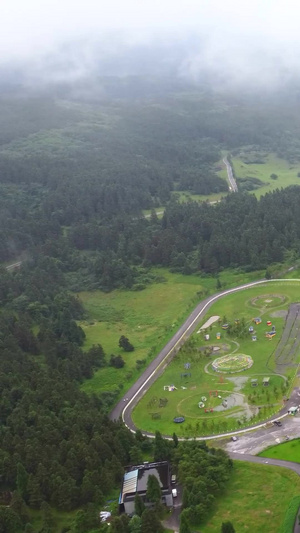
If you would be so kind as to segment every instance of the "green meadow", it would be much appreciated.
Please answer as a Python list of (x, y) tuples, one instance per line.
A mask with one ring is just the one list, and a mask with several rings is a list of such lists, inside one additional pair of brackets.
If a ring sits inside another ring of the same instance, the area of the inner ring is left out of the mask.
[(234, 469), (224, 494), (218, 498), (210, 516), (201, 527), (201, 533), (220, 533), (222, 522), (231, 521), (237, 533), (247, 531), (263, 533), (278, 533), (280, 526), (284, 519), (286, 511), (292, 498), (300, 494), (300, 478), (296, 473), (279, 467), (234, 461)]
[[(83, 303), (88, 317), (80, 323), (86, 333), (85, 349), (99, 343), (103, 346), (108, 359), (111, 354), (121, 354), (127, 364), (119, 370), (108, 366), (97, 370), (92, 378), (84, 382), (82, 389), (89, 393), (98, 393), (115, 390), (119, 391), (119, 396), (130, 388), (142, 371), (136, 369), (136, 360), (145, 360), (145, 368), (177, 330), (184, 320), (198, 303), (209, 294), (216, 292), (217, 279), (213, 277), (202, 277), (195, 275), (187, 276), (171, 273), (166, 269), (151, 270), (164, 279), (162, 283), (153, 283), (141, 291), (117, 290), (107, 293), (99, 291), (89, 292), (80, 292), (80, 298)], [(228, 288), (262, 277), (263, 273), (257, 272), (246, 274), (240, 271), (223, 271), (219, 278), (223, 288)], [(121, 335), (127, 336), (135, 348), (134, 352), (126, 353), (117, 345)]]
[[(243, 158), (243, 154), (233, 158), (232, 161), (236, 177), (237, 178), (256, 178), (263, 182), (262, 186), (252, 192), (259, 198), (261, 196), (278, 188), (283, 188), (292, 185), (300, 185), (300, 179), (297, 175), (300, 171), (300, 163), (296, 164), (291, 164), (287, 161), (278, 157), (272, 153), (264, 153), (259, 154), (263, 163), (252, 163), (248, 164), (244, 162), (250, 157), (251, 158), (251, 153), (247, 152)], [(278, 178), (274, 180), (271, 177), (272, 174), (276, 174)], [(256, 160), (254, 156), (252, 160)]]
[(259, 456), (289, 461), (296, 462), (300, 463), (300, 439), (295, 439), (273, 446), (269, 447), (259, 454)]
[[(272, 282), (255, 288), (247, 289), (227, 296), (214, 303), (199, 325), (203, 325), (210, 316), (220, 316), (220, 323), (216, 322), (204, 331), (196, 330), (167, 367), (163, 373), (145, 394), (133, 412), (133, 422), (142, 430), (154, 432), (158, 430), (163, 434), (171, 435), (175, 430), (178, 435), (184, 437), (213, 434), (236, 430), (249, 425), (250, 418), (253, 423), (267, 418), (281, 409), (283, 396), (288, 393), (295, 375), (295, 367), (280, 367), (280, 374), (276, 374), (276, 364), (274, 353), (281, 336), (285, 323), (284, 316), (271, 316), (275, 312), (287, 310), (291, 302), (300, 301), (300, 282)], [(212, 362), (218, 357), (231, 354), (235, 356), (240, 354), (252, 357), (253, 363), (251, 367), (241, 372), (226, 373), (213, 371)], [(245, 320), (247, 334), (242, 338), (231, 336), (221, 325), (226, 322), (234, 323), (235, 319)], [(272, 329), (265, 324), (270, 318), (276, 330), (276, 335), (271, 341), (265, 337), (265, 332)], [(218, 408), (233, 392), (232, 405), (225, 409)], [(255, 343), (247, 329), (253, 325), (257, 338)], [(174, 424), (173, 418), (179, 416), (185, 417), (184, 424)], [(263, 322), (255, 327), (251, 319), (259, 315)], [(263, 387), (262, 381), (264, 377), (270, 377), (269, 387)], [(257, 379), (257, 386), (252, 388), (251, 379)], [(175, 390), (170, 391), (164, 388), (175, 385)], [(207, 332), (210, 336), (209, 342), (204, 338)], [(299, 350), (294, 359), (299, 362)], [(185, 368), (186, 363), (190, 363), (190, 369)], [(221, 333), (221, 338), (217, 340), (217, 333)], [(201, 401), (205, 406), (198, 406)]]

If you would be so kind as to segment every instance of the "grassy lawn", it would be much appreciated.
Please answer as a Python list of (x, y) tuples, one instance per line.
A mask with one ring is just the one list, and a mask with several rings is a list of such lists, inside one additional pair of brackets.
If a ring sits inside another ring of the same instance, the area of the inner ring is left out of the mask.
[[(243, 161), (246, 159), (240, 156), (232, 159), (235, 172), (237, 178), (244, 178), (248, 177), (257, 178), (265, 184), (253, 192), (258, 198), (266, 193), (282, 187), (286, 187), (290, 185), (300, 185), (300, 179), (297, 175), (300, 170), (300, 164), (291, 164), (287, 161), (278, 157), (274, 154), (262, 154), (266, 157), (261, 158), (266, 162), (263, 164), (247, 164)], [(273, 173), (277, 175), (278, 179), (274, 180), (270, 177)]]
[(259, 454), (259, 456), (284, 460), (295, 462), (300, 462), (300, 439), (293, 439), (295, 440), (288, 441), (278, 445), (272, 446), (268, 448)]
[(214, 193), (207, 195), (193, 194), (188, 191), (175, 191), (177, 192), (173, 192), (173, 195), (178, 198), (178, 199), (180, 203), (185, 203), (192, 200), (192, 201), (205, 202), (216, 202), (218, 201), (227, 194), (226, 192)]
[[(293, 282), (275, 282), (226, 296), (214, 304), (201, 322), (203, 325), (210, 316), (221, 316), (221, 324), (215, 323), (209, 328), (210, 340), (205, 341), (203, 332), (199, 333), (195, 332), (189, 342), (185, 344), (163, 373), (146, 393), (133, 412), (133, 419), (138, 428), (154, 432), (158, 430), (165, 434), (172, 435), (175, 425), (172, 419), (176, 416), (184, 416), (186, 420), (184, 424), (176, 425), (176, 432), (180, 437), (214, 434), (236, 429), (248, 425), (246, 415), (256, 421), (266, 418), (279, 410), (282, 406), (281, 398), (285, 391), (285, 380), (280, 376), (275, 374), (275, 363), (274, 352), (282, 333), (286, 319), (282, 317), (272, 317), (272, 324), (276, 327), (277, 336), (270, 341), (265, 338), (265, 331), (271, 329), (265, 325), (271, 313), (288, 308), (291, 302), (300, 300), (300, 284)], [(215, 358), (232, 353), (251, 355), (254, 365), (240, 373), (229, 374), (213, 372), (211, 364)], [(253, 342), (250, 334), (243, 338), (232, 338), (220, 327), (224, 320), (233, 323), (235, 318), (245, 319), (247, 326), (253, 324), (251, 319), (256, 316), (261, 316), (263, 322), (256, 327), (257, 341)], [(233, 405), (223, 410), (218, 408), (230, 394), (235, 392)], [(271, 378), (269, 387), (262, 387), (262, 380), (265, 376)], [(197, 407), (203, 396), (206, 398), (204, 407), (209, 410), (205, 414), (205, 409)], [(293, 375), (295, 371), (294, 367), (283, 370), (288, 375)], [(173, 385), (177, 388), (171, 392), (163, 388), (168, 385)], [(258, 379), (258, 386), (253, 388), (250, 379)], [(212, 390), (216, 390), (221, 398), (210, 396)], [(221, 340), (216, 339), (216, 332), (221, 332)], [(184, 366), (188, 362), (192, 367), (187, 371)], [(208, 353), (208, 346), (214, 346), (214, 351)], [(277, 295), (281, 295), (284, 301), (280, 301)], [(183, 376), (188, 371), (192, 375)]]
[[(97, 343), (101, 343), (108, 357), (112, 354), (121, 354), (127, 362), (121, 370), (109, 367), (98, 370), (93, 377), (82, 385), (82, 389), (89, 393), (97, 393), (109, 390), (117, 390), (120, 385), (124, 391), (128, 389), (142, 371), (136, 371), (136, 361), (146, 359), (146, 366), (176, 331), (195, 306), (208, 294), (216, 292), (216, 278), (211, 277), (187, 276), (180, 274), (173, 274), (164, 269), (155, 269), (156, 274), (164, 277), (165, 282), (150, 285), (142, 291), (138, 292), (117, 290), (110, 293), (104, 293), (100, 291), (79, 293), (88, 315), (88, 319), (80, 323), (86, 333), (85, 350)], [(220, 281), (225, 289), (263, 276), (261, 272), (255, 272), (248, 274), (238, 271), (225, 271), (220, 274)], [(121, 335), (125, 335), (135, 347), (135, 352), (125, 353), (118, 346), (118, 341)]]
[(295, 473), (279, 467), (235, 461), (233, 473), (225, 494), (218, 499), (211, 515), (203, 526), (201, 524), (201, 533), (220, 533), (222, 522), (231, 521), (237, 533), (249, 532), (270, 533), (277, 533), (291, 499), (300, 493), (300, 477)]

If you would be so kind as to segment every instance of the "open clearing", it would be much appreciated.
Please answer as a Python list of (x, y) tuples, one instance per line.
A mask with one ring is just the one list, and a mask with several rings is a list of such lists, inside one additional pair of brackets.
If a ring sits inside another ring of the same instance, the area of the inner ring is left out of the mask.
[[(291, 383), (288, 378), (293, 379), (299, 362), (300, 351), (297, 333), (300, 327), (299, 306), (291, 303), (300, 300), (300, 283), (274, 282), (226, 296), (215, 303), (210, 309), (207, 318), (211, 316), (221, 316), (222, 320), (215, 323), (204, 333), (194, 333), (166, 368), (164, 372), (145, 394), (132, 413), (132, 417), (136, 426), (145, 431), (154, 432), (158, 430), (163, 434), (171, 435), (175, 431), (179, 436), (188, 437), (221, 433), (242, 428), (266, 419), (280, 410), (283, 405), (283, 398), (288, 392)], [(214, 371), (212, 364), (218, 358), (226, 362), (231, 355), (229, 365), (225, 370), (231, 374)], [(286, 321), (281, 315), (270, 319), (270, 315), (275, 311), (290, 309)], [(181, 424), (174, 424), (173, 417), (182, 416), (186, 420)], [(276, 335), (267, 339), (266, 334), (271, 332), (271, 327), (275, 329)], [(232, 324), (232, 332), (221, 327), (226, 323)], [(246, 366), (250, 366), (240, 373), (240, 364)], [(260, 317), (261, 322), (256, 325), (253, 318)], [(204, 340), (208, 330), (211, 339)], [(284, 349), (282, 345), (280, 338), (284, 338)], [(233, 362), (239, 368), (233, 368)], [(163, 390), (168, 386), (171, 390)], [(252, 358), (253, 366), (249, 365)], [(252, 340), (255, 333), (255, 342)]]
[[(233, 158), (232, 161), (236, 177), (245, 179), (246, 177), (258, 179), (264, 183), (261, 187), (253, 191), (255, 196), (259, 197), (278, 188), (285, 187), (292, 185), (300, 185), (300, 179), (297, 175), (300, 170), (300, 164), (291, 164), (287, 161), (276, 156), (275, 154), (259, 153), (257, 157), (265, 163), (261, 164), (253, 163), (248, 164), (244, 161), (258, 159), (249, 152)], [(275, 180), (270, 177), (273, 173), (279, 177)], [(240, 184), (238, 180), (238, 186), (240, 190)]]
[(236, 461), (234, 465), (234, 470), (225, 493), (218, 499), (208, 520), (199, 529), (203, 533), (220, 533), (222, 523), (229, 520), (233, 523), (236, 533), (241, 533), (245, 531), (261, 533), (277, 533), (282, 522), (290, 500), (300, 492), (300, 478), (296, 473), (279, 467)]
[[(150, 284), (143, 291), (116, 290), (106, 294), (101, 291), (83, 292), (79, 294), (88, 316), (86, 320), (79, 322), (86, 334), (84, 349), (88, 349), (94, 344), (100, 343), (103, 347), (108, 359), (112, 353), (122, 355), (126, 362), (124, 368), (118, 369), (109, 366), (96, 371), (93, 377), (83, 383), (82, 388), (85, 392), (98, 394), (105, 391), (116, 391), (117, 395), (116, 400), (135, 382), (142, 370), (136, 370), (136, 360), (145, 360), (146, 367), (176, 331), (198, 302), (216, 290), (216, 279), (212, 277), (202, 277), (195, 275), (187, 276), (171, 273), (164, 269), (154, 269), (150, 271), (163, 278), (164, 282)], [(220, 274), (220, 280), (224, 287), (232, 287), (259, 277), (261, 273), (254, 272), (246, 275), (242, 272), (225, 271)], [(118, 342), (121, 335), (127, 336), (135, 348), (134, 352), (126, 353), (118, 347)]]

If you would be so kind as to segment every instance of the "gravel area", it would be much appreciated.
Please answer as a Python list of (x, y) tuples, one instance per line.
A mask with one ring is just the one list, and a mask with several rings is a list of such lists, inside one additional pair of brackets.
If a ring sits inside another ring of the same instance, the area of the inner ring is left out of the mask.
[(201, 327), (201, 328), (196, 332), (199, 333), (203, 330), (208, 328), (209, 327), (214, 323), (219, 320), (220, 316), (211, 316)]

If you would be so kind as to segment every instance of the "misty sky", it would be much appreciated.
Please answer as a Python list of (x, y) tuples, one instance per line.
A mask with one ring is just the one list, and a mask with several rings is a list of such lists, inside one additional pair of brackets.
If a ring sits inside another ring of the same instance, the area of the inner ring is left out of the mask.
[[(159, 42), (181, 44), (187, 35), (197, 36), (201, 41), (201, 46), (185, 51), (185, 57), (178, 69), (179, 73), (197, 78), (200, 68), (225, 69), (237, 78), (253, 81), (256, 77), (263, 83), (277, 82), (285, 71), (300, 73), (300, 37), (299, 26), (300, 4), (298, 0), (24, 0), (1, 0), (0, 63), (11, 66), (15, 61), (20, 64), (29, 60), (35, 61), (35, 72), (39, 73), (45, 64), (44, 57), (49, 57), (57, 52), (57, 58), (64, 55), (63, 46), (69, 42), (101, 43), (102, 48), (97, 47), (97, 54), (109, 57), (124, 54), (124, 49), (136, 49), (141, 45), (151, 46)], [(82, 45), (80, 58), (76, 50), (71, 59), (71, 76), (75, 71), (75, 77), (87, 72), (96, 62), (90, 47)], [(59, 77), (65, 68), (65, 62), (61, 61)]]
[(90, 35), (96, 36), (110, 29), (128, 29), (133, 40), (143, 38), (143, 33), (148, 35), (153, 31), (181, 32), (190, 27), (199, 32), (212, 32), (215, 38), (220, 34), (251, 36), (255, 39), (266, 39), (267, 43), (276, 45), (299, 42), (299, 24), (300, 6), (298, 0), (147, 0), (1, 0), (0, 57), (5, 58), (23, 56), (29, 53), (35, 55), (43, 52), (70, 38), (80, 38)]

